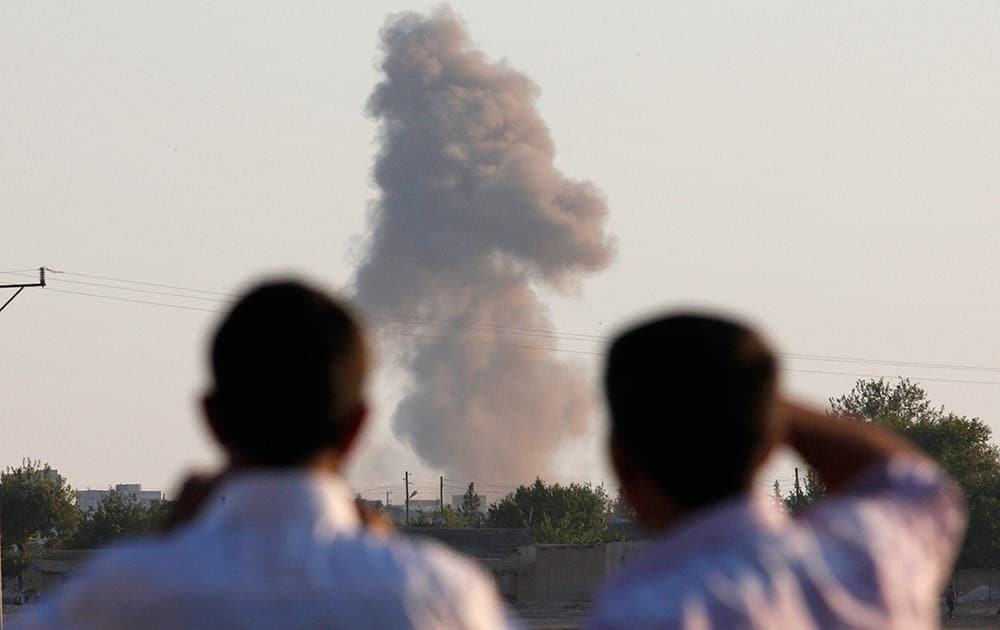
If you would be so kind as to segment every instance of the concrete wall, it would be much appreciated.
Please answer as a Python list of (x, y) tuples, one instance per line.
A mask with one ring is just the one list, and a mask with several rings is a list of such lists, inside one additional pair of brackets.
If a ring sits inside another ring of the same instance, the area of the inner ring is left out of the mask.
[(513, 553), (516, 548), (534, 545), (534, 540), (530, 529), (524, 528), (438, 528), (411, 528), (400, 531), (410, 536), (430, 538), (444, 544), (461, 553), (475, 558), (498, 557), (508, 553)]
[[(538, 605), (560, 602), (592, 602), (602, 586), (643, 543), (602, 543), (587, 545), (535, 545), (535, 561), (522, 567), (513, 579), (516, 583), (515, 602)], [(503, 576), (509, 583), (511, 578)]]
[(601, 587), (632, 555), (646, 546), (647, 542), (607, 543), (575, 545), (534, 544), (530, 529), (452, 528), (411, 528), (399, 530), (409, 536), (432, 538), (477, 561), (493, 575), (500, 591), (509, 602), (537, 606), (553, 603), (592, 602)]

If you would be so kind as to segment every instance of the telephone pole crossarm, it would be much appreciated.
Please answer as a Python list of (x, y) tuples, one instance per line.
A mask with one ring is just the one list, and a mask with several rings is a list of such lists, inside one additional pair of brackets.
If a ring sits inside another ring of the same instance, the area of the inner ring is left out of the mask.
[(34, 287), (46, 287), (45, 271), (45, 267), (39, 267), (39, 281), (34, 283), (22, 283), (0, 284), (0, 289), (9, 288), (17, 288), (16, 292), (0, 306), (0, 311), (3, 311), (25, 288)]

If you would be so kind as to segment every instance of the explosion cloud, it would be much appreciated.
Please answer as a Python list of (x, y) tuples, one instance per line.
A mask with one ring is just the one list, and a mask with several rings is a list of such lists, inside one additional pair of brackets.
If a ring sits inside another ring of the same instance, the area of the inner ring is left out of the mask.
[(593, 394), (581, 371), (552, 354), (553, 339), (525, 336), (525, 332), (552, 329), (549, 314), (534, 288), (543, 284), (561, 291), (575, 290), (582, 275), (606, 267), (614, 252), (604, 228), (607, 210), (602, 194), (591, 184), (568, 179), (553, 166), (555, 150), (547, 128), (533, 107), (539, 90), (529, 78), (502, 63), (492, 63), (472, 45), (460, 20), (445, 8), (428, 17), (409, 13), (391, 18), (382, 32), (384, 78), (370, 98), (367, 109), (380, 123), (380, 148), (374, 172), (381, 196), (371, 209), (369, 247), (355, 277), (356, 298), (372, 316), (389, 318), (403, 345), (399, 356), (412, 378), (412, 386), (394, 413), (393, 428), (424, 460), (451, 475), (480, 480), (526, 480), (549, 473), (551, 456), (563, 440), (583, 432), (592, 413)]

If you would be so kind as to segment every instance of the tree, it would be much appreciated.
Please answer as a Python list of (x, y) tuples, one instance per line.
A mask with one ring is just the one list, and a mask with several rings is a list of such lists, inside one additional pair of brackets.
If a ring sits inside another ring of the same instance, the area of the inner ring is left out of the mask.
[(96, 507), (87, 512), (76, 535), (69, 544), (76, 548), (93, 548), (102, 547), (120, 540), (148, 535), (157, 532), (169, 508), (169, 501), (156, 501), (148, 505), (140, 500), (135, 495), (111, 489)]
[(859, 379), (849, 394), (830, 399), (831, 410), (836, 414), (871, 420), (879, 424), (904, 431), (917, 424), (934, 423), (943, 415), (943, 408), (933, 408), (925, 392), (918, 384), (902, 378), (898, 384), (892, 384), (879, 377), (879, 379)]
[(75, 491), (47, 464), (25, 459), (18, 468), (7, 468), (0, 481), (0, 512), (3, 565), (2, 569), (5, 575), (20, 575), (25, 567), (45, 549), (56, 548), (73, 536), (82, 518), (80, 511), (76, 504)]
[(967, 497), (969, 510), (969, 527), (958, 561), (960, 567), (993, 567), (1000, 563), (1000, 451), (991, 441), (991, 430), (982, 420), (946, 412), (943, 407), (934, 407), (928, 399), (925, 391), (917, 384), (905, 379), (894, 385), (882, 379), (858, 380), (851, 393), (829, 400), (834, 413), (856, 416), (891, 428), (901, 433), (938, 461), (963, 489)]
[(483, 524), (482, 503), (482, 497), (475, 492), (474, 483), (470, 483), (467, 490), (463, 496), (461, 505), (458, 510), (458, 514), (465, 519), (468, 527), (479, 527)]
[(780, 481), (774, 480), (772, 487), (772, 494), (769, 495), (774, 507), (782, 510), (786, 509), (785, 501), (781, 490)]
[(786, 497), (782, 497), (779, 481), (774, 481), (774, 494), (780, 501), (783, 508), (791, 514), (797, 514), (817, 500), (825, 494), (825, 486), (812, 468), (806, 467), (803, 484), (797, 473), (793, 485), (792, 492)]
[(490, 507), (487, 517), (487, 526), (512, 528), (531, 527), (536, 541), (543, 543), (584, 544), (601, 542), (609, 539), (608, 521), (610, 517), (612, 504), (603, 486), (594, 487), (588, 484), (546, 485), (539, 478), (530, 486), (521, 486)]

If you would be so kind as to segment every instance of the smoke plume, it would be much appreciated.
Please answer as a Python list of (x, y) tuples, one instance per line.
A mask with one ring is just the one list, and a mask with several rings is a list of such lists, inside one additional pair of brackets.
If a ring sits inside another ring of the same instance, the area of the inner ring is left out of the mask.
[(394, 413), (393, 428), (426, 461), (447, 474), (481, 480), (526, 480), (549, 473), (551, 456), (563, 440), (583, 432), (592, 413), (593, 394), (580, 369), (559, 360), (549, 348), (555, 340), (525, 333), (553, 328), (550, 318), (534, 287), (541, 285), (573, 292), (583, 274), (605, 268), (614, 252), (604, 228), (607, 211), (602, 195), (592, 184), (568, 179), (553, 166), (555, 149), (547, 128), (533, 107), (539, 90), (529, 78), (502, 63), (492, 63), (472, 45), (459, 19), (445, 8), (428, 17), (409, 13), (389, 19), (381, 34), (384, 78), (369, 99), (368, 112), (379, 121), (380, 149), (373, 173), (381, 195), (370, 211), (370, 242), (355, 278), (356, 297), (377, 323), (401, 342), (399, 356), (413, 383)]

